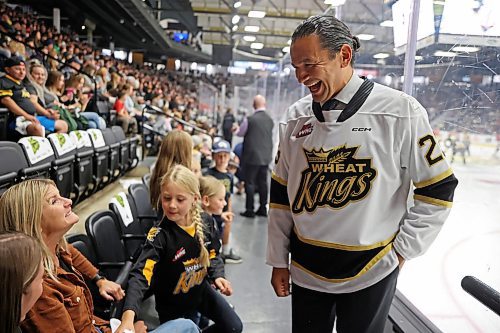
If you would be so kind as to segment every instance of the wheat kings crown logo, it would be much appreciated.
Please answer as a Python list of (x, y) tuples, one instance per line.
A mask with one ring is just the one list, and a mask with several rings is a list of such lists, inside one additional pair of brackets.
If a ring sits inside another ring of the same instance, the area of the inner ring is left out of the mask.
[(372, 183), (376, 176), (377, 172), (372, 166), (372, 158), (363, 159), (354, 157), (359, 147), (348, 147), (344, 144), (325, 151), (322, 148), (317, 151), (313, 149), (309, 151), (304, 148), (304, 152), (309, 166), (302, 172), (300, 186), (295, 197), (292, 207), (293, 214), (299, 214), (304, 211), (311, 212), (315, 211), (317, 207), (329, 206), (334, 209), (341, 209), (347, 205), (352, 201), (357, 201), (362, 199), (369, 193)]

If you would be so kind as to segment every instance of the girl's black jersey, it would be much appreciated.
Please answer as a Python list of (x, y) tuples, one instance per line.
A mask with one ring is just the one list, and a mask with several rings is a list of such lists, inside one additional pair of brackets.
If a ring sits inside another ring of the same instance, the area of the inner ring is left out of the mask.
[(210, 288), (209, 281), (224, 276), (223, 264), (218, 255), (220, 245), (216, 230), (213, 226), (212, 216), (202, 215), (205, 231), (205, 245), (210, 255), (211, 267), (207, 269), (200, 263), (200, 245), (198, 240), (185, 230), (165, 217), (158, 226), (150, 229), (142, 251), (130, 274), (124, 310), (132, 310), (138, 315), (144, 294), (150, 287), (155, 296), (156, 308), (161, 318), (168, 317), (170, 313), (190, 313), (195, 310), (200, 303), (204, 288)]

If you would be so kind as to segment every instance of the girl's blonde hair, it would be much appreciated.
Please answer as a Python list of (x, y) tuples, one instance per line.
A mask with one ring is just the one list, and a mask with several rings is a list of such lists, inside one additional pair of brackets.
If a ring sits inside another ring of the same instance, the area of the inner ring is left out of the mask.
[(16, 332), (21, 319), (21, 311), (22, 295), (32, 283), (38, 272), (41, 263), (42, 255), (42, 249), (39, 242), (35, 239), (22, 233), (0, 233), (0, 279), (3, 285), (0, 301), (0, 332)]
[(160, 178), (167, 173), (174, 165), (179, 164), (191, 169), (192, 157), (192, 140), (189, 134), (181, 130), (172, 130), (163, 140), (160, 149), (155, 167), (154, 167), (150, 181), (150, 199), (152, 206), (158, 210), (160, 207)]
[(210, 198), (211, 197), (215, 195), (222, 189), (225, 191), (225, 187), (223, 183), (218, 179), (212, 176), (204, 176), (200, 178), (200, 193), (201, 197), (206, 196)]
[[(42, 234), (42, 220), (43, 206), (50, 186), (56, 186), (52, 180), (44, 179), (33, 179), (31, 180), (26, 180), (9, 188), (0, 199), (0, 232), (21, 232), (36, 239), (40, 242), (42, 249), (42, 257), (45, 273), (51, 278), (56, 280), (56, 266), (50, 251), (44, 242)], [(63, 237), (59, 243), (56, 252), (62, 249), (67, 250), (67, 243)]]
[[(172, 183), (178, 186), (196, 198), (200, 198), (199, 183), (198, 179), (196, 176), (191, 170), (184, 166), (178, 164), (169, 169), (169, 170), (161, 179), (161, 188), (167, 184)], [(192, 221), (195, 225), (196, 231), (195, 237), (198, 239), (200, 246), (200, 260), (202, 265), (206, 267), (210, 267), (209, 255), (204, 243), (205, 240), (203, 222), (201, 218), (201, 213), (202, 211), (198, 203), (194, 203), (189, 212)]]

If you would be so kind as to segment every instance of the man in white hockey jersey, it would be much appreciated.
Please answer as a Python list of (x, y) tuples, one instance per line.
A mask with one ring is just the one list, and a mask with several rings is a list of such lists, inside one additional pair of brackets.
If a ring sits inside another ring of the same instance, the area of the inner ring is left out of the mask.
[[(294, 333), (331, 333), (337, 318), (336, 332), (360, 333), (382, 333), (395, 290), (398, 273), (404, 262), (424, 253), (436, 237), (449, 213), (457, 181), (434, 137), (425, 109), (411, 96), (356, 76), (353, 70), (354, 53), (360, 46), (358, 38), (353, 36), (345, 24), (330, 16), (315, 16), (301, 23), (292, 35), (291, 58), (298, 81), (308, 87), (311, 94), (291, 106), (285, 123), (280, 129), (280, 145), (272, 178), (268, 236), (267, 263), (273, 267), (272, 284), (277, 296), (288, 296), (292, 288), (292, 329)], [(414, 203), (408, 207), (407, 202), (411, 191)]]

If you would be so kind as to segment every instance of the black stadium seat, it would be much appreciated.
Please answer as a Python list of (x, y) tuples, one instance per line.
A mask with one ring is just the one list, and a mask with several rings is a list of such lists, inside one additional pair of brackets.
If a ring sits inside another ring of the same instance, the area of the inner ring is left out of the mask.
[(50, 178), (51, 164), (55, 160), (55, 156), (49, 141), (45, 138), (41, 137), (32, 136), (21, 138), (18, 143), (25, 156), (28, 167), (20, 169), (20, 176), (18, 180), (21, 181), (26, 179), (41, 178)]
[(94, 151), (89, 134), (86, 131), (79, 130), (70, 132), (70, 137), (76, 145), (76, 153), (74, 165), (75, 176), (74, 179), (79, 191), (78, 202), (85, 198), (93, 185), (94, 175), (94, 170), (93, 159)]
[(9, 111), (5, 108), (0, 108), (0, 141), (8, 140), (7, 139), (7, 130)]
[(102, 210), (92, 213), (87, 219), (85, 223), (86, 232), (92, 242), (93, 248), (96, 254), (97, 266), (109, 280), (115, 280), (119, 276), (121, 271), (127, 264), (128, 258), (125, 251), (124, 245), (121, 239), (121, 234), (117, 226), (116, 216), (111, 210)]
[(114, 135), (116, 140), (120, 145), (120, 164), (121, 174), (123, 174), (132, 166), (133, 160), (130, 154), (130, 140), (126, 138), (122, 128), (119, 126), (112, 126), (111, 129)]
[(76, 146), (75, 144), (68, 134), (58, 133), (54, 133), (47, 136), (52, 146), (56, 158), (52, 163), (51, 175), (60, 191), (62, 196), (73, 199), (77, 202), (79, 194), (77, 185), (75, 184), (74, 175), (74, 163), (76, 151)]
[(101, 131), (97, 129), (90, 129), (86, 131), (89, 135), (94, 149), (93, 163), (94, 175), (94, 192), (101, 188), (110, 181), (109, 177), (108, 168), (108, 158), (109, 148), (106, 144), (103, 136)]
[(145, 233), (147, 233), (149, 230), (157, 220), (157, 214), (155, 210), (152, 206), (149, 199), (149, 190), (143, 183), (139, 183), (129, 185), (128, 191), (134, 203), (137, 210), (137, 215)]
[(142, 181), (145, 186), (146, 184), (146, 186), (148, 189), (149, 190), (151, 175), (152, 174), (148, 173), (144, 175), (143, 174)]
[(121, 232), (121, 236), (124, 243), (127, 254), (129, 258), (137, 258), (139, 249), (142, 247), (146, 239), (146, 234), (139, 220), (134, 202), (130, 196), (124, 192), (120, 192), (114, 196), (109, 204), (109, 209), (114, 212), (117, 218), (117, 225)]
[(121, 143), (116, 138), (113, 132), (110, 128), (106, 128), (102, 130), (103, 137), (106, 144), (109, 148), (108, 161), (108, 166), (110, 178), (113, 180), (117, 178), (121, 174), (120, 159), (120, 152), (121, 146), (120, 148)]
[(92, 246), (92, 244), (88, 236), (84, 234), (70, 234), (66, 236), (67, 242), (74, 246), (77, 249), (94, 265), (97, 266), (96, 256)]
[(0, 195), (9, 187), (15, 183), (18, 179), (20, 175), (19, 172), (22, 169), (26, 169), (29, 167), (25, 156), (22, 150), (21, 146), (16, 143), (12, 142), (4, 141), (0, 141), (0, 155), (2, 159), (2, 163), (0, 163)]

